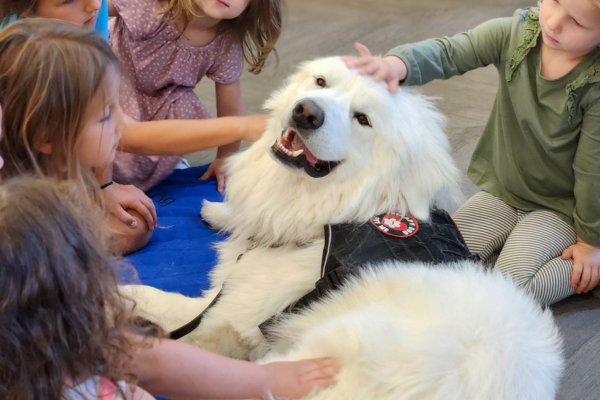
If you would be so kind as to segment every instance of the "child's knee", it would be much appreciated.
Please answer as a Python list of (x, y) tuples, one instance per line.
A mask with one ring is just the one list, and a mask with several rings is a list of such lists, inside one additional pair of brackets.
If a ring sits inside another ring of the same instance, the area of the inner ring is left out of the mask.
[(135, 210), (130, 209), (126, 211), (133, 216), (137, 222), (137, 227), (131, 228), (113, 216), (109, 216), (109, 224), (111, 228), (111, 236), (110, 240), (111, 250), (115, 253), (125, 255), (135, 252), (143, 248), (149, 241), (153, 233), (153, 229), (149, 228), (144, 218)]

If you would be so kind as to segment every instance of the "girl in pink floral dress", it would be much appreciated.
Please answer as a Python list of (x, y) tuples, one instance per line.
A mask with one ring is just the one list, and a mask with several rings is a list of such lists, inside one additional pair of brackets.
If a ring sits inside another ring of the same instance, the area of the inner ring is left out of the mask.
[[(110, 13), (116, 17), (110, 24), (110, 39), (112, 47), (122, 63), (122, 82), (120, 92), (120, 103), (125, 113), (137, 121), (146, 121), (170, 119), (204, 119), (213, 116), (192, 90), (205, 75), (215, 82), (218, 116), (241, 115), (243, 108), (239, 80), (244, 59), (249, 63), (251, 72), (259, 73), (280, 34), (281, 26), (281, 0), (109, 0)], [(140, 156), (128, 153), (117, 153), (113, 174), (115, 181), (134, 185), (146, 191), (166, 178), (182, 160), (182, 156)], [(203, 178), (217, 176), (219, 192), (224, 189), (224, 176), (221, 170), (224, 157), (239, 149), (239, 143), (219, 147), (216, 158)]]

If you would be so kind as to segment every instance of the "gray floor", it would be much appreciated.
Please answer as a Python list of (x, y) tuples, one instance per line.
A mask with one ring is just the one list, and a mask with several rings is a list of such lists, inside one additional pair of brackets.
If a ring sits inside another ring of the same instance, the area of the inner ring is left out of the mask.
[[(259, 113), (264, 101), (296, 67), (299, 62), (318, 57), (354, 53), (353, 42), (360, 41), (374, 52), (380, 54), (399, 44), (438, 36), (449, 35), (468, 29), (490, 18), (510, 16), (515, 9), (535, 5), (537, 1), (509, 0), (380, 0), (367, 2), (363, 0), (288, 0), (284, 32), (278, 44), (279, 66), (271, 60), (270, 66), (258, 76), (245, 72), (242, 78), (242, 87), (248, 113)], [(554, 307), (557, 322), (564, 336), (567, 366), (558, 398), (562, 400), (572, 399), (593, 400), (600, 398), (600, 299), (590, 295), (574, 296)], [(465, 171), (472, 151), (487, 119), (497, 87), (497, 73), (492, 67), (470, 72), (464, 76), (445, 81), (432, 82), (421, 89), (425, 94), (438, 97), (437, 105), (448, 117), (447, 132), (453, 147), (453, 153), (461, 169)], [(209, 80), (200, 84), (197, 90), (202, 100), (214, 110), (214, 87)], [(215, 152), (208, 151), (189, 155), (188, 159), (195, 165), (211, 162)], [(476, 188), (465, 179), (463, 190), (467, 196), (475, 192)]]

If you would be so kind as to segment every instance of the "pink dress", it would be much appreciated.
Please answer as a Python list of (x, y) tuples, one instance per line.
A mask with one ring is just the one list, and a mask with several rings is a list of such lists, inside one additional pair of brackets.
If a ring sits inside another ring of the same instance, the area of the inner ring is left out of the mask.
[[(164, 3), (157, 0), (112, 0), (113, 5), (120, 16), (111, 21), (109, 26), (111, 46), (121, 62), (122, 71), (120, 93), (120, 104), (126, 114), (138, 121), (146, 121), (170, 119), (205, 119), (213, 116), (193, 91), (198, 82), (205, 76), (218, 83), (229, 84), (238, 80), (242, 71), (243, 59), (240, 42), (227, 32), (218, 34), (212, 42), (202, 47), (193, 47), (186, 43), (174, 25), (166, 23), (166, 16), (160, 13), (161, 7)], [(115, 159), (113, 177), (116, 182), (135, 185), (143, 190), (148, 190), (171, 174), (181, 161), (183, 156), (140, 156), (119, 152)]]

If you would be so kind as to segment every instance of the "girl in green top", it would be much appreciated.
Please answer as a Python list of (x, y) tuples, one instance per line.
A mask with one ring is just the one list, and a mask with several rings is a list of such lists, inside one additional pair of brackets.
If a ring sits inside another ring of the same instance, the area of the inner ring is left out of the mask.
[(493, 265), (529, 291), (544, 305), (551, 304), (575, 293), (588, 292), (599, 284), (600, 271), (600, 0), (544, 0), (539, 9), (517, 10), (513, 17), (491, 20), (467, 32), (448, 38), (433, 39), (394, 48), (384, 57), (373, 57), (365, 46), (357, 44), (360, 58), (345, 60), (348, 66), (387, 83), (391, 92), (395, 92), (398, 85), (422, 85), (434, 79), (444, 79), (492, 64), (498, 68), (499, 88), (492, 111), (470, 163), (467, 176), (483, 190), (471, 198), (454, 215), (472, 253), (479, 253), (485, 263)]

